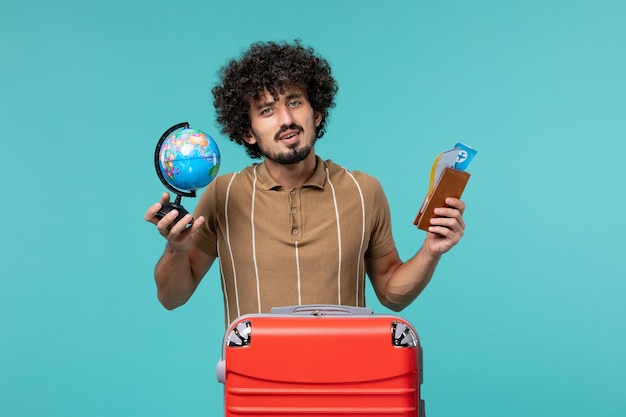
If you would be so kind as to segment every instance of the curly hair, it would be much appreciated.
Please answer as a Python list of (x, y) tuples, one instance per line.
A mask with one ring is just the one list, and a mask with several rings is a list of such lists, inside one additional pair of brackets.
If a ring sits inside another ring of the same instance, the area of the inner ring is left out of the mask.
[(266, 89), (276, 99), (288, 88), (295, 86), (305, 91), (313, 109), (321, 114), (322, 118), (316, 133), (316, 138), (321, 138), (325, 132), (324, 128), (330, 109), (335, 106), (334, 98), (339, 88), (332, 76), (329, 63), (311, 48), (302, 46), (298, 39), (292, 44), (284, 42), (261, 42), (252, 44), (239, 59), (233, 59), (219, 71), (220, 83), (212, 89), (218, 122), (222, 133), (228, 136), (230, 140), (246, 147), (246, 151), (251, 158), (257, 159), (262, 157), (257, 144), (251, 145), (243, 140), (251, 127), (249, 112), (250, 103), (260, 99)]

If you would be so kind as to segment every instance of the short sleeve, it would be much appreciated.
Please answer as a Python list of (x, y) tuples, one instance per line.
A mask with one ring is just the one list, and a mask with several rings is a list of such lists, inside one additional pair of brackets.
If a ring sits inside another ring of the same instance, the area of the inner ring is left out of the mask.
[(365, 254), (365, 259), (375, 259), (385, 255), (392, 251), (395, 247), (395, 243), (392, 234), (390, 210), (386, 196), (379, 181), (373, 177), (369, 177), (370, 191), (369, 199), (371, 218), (371, 230), (368, 249)]
[(217, 232), (218, 222), (217, 199), (218, 184), (222, 178), (220, 176), (208, 185), (201, 195), (198, 203), (194, 211), (194, 218), (201, 216), (205, 216), (205, 221), (197, 231), (192, 235), (192, 239), (196, 246), (209, 255), (216, 257), (218, 256), (217, 245)]

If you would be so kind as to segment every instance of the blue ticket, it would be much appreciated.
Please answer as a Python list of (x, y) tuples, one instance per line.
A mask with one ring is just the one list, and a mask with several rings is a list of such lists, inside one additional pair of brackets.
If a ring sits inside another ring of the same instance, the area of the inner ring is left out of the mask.
[(474, 157), (477, 153), (477, 151), (469, 146), (466, 145), (460, 142), (456, 142), (453, 148), (458, 148), (459, 150), (457, 158), (455, 165), (455, 169), (465, 171)]

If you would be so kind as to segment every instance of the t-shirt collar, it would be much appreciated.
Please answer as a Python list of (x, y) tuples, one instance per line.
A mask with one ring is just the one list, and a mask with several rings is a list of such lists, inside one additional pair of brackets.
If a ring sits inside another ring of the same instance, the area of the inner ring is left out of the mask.
[[(326, 181), (326, 162), (316, 155), (316, 167), (313, 173), (302, 187), (314, 187), (323, 189)], [(265, 190), (280, 189), (281, 187), (270, 175), (264, 162), (257, 165), (256, 168), (260, 188)]]

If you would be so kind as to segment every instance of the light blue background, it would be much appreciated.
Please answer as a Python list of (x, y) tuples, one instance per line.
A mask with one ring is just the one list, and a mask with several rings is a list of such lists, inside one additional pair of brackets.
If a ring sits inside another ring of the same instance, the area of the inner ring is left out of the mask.
[[(316, 150), (324, 157), (379, 177), (391, 204), (396, 241), (404, 259), (412, 255), (424, 237), (411, 223), (427, 188), (430, 165), (436, 154), (459, 140), (478, 149), (466, 194), (466, 237), (442, 262), (433, 281), (419, 299), (401, 314), (416, 325), (426, 352), (424, 393), (428, 416), (622, 416), (626, 414), (625, 242), (624, 157), (626, 153), (626, 3), (620, 0), (410, 1), (157, 1), (110, 0), (105, 2), (2, 0), (0, 4), (0, 167), (4, 197), (0, 212), (0, 416), (220, 416), (223, 388), (215, 381), (214, 368), (220, 354), (223, 320), (217, 269), (211, 271), (187, 306), (170, 313), (157, 302), (151, 271), (165, 244), (142, 216), (163, 190), (151, 161), (156, 142), (166, 128), (183, 120), (214, 135), (222, 151), (222, 173), (238, 170), (250, 162), (242, 150), (217, 133), (210, 92), (219, 67), (253, 41), (301, 38), (330, 60), (341, 89), (327, 131)], [(369, 303), (379, 313), (385, 312), (370, 291)]]

